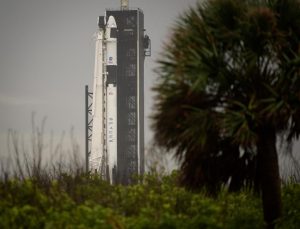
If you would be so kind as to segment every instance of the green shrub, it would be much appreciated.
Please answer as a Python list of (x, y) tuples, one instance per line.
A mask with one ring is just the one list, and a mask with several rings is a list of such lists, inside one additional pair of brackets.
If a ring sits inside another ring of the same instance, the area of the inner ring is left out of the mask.
[[(77, 177), (65, 175), (58, 180), (53, 180), (45, 187), (33, 180), (18, 180), (0, 181), (0, 228), (57, 228), (111, 228), (115, 229), (136, 228), (144, 229), (151, 228), (181, 228), (207, 228), (211, 229), (222, 228), (232, 229), (237, 228), (264, 228), (260, 198), (247, 191), (235, 193), (230, 193), (225, 189), (221, 191), (217, 197), (209, 197), (203, 192), (191, 192), (177, 185), (176, 180), (176, 173), (169, 176), (147, 175), (140, 179), (140, 183), (128, 186), (110, 185), (97, 177), (84, 175)], [(278, 223), (278, 228), (297, 228), (300, 218), (300, 184), (287, 184), (283, 189), (284, 216)]]

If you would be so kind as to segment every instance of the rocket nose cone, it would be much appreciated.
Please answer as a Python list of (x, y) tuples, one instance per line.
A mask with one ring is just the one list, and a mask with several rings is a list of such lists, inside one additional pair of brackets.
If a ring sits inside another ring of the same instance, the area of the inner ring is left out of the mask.
[(114, 17), (113, 16), (109, 16), (109, 18), (107, 24), (107, 28), (117, 28), (116, 22)]

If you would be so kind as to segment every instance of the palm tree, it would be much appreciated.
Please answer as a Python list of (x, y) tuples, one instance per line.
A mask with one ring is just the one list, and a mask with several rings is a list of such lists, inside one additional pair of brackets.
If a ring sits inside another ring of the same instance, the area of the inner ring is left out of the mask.
[(173, 149), (181, 162), (183, 183), (191, 187), (207, 186), (209, 190), (216, 191), (220, 185), (229, 182), (233, 190), (238, 190), (245, 184), (254, 186), (261, 191), (265, 221), (269, 228), (273, 228), (276, 220), (281, 216), (281, 191), (276, 142), (279, 137), (284, 138), (288, 146), (300, 135), (300, 47), (299, 43), (300, 33), (300, 2), (296, 0), (209, 0), (190, 10), (179, 19), (170, 42), (166, 45), (163, 56), (159, 62), (159, 81), (154, 89), (156, 93), (156, 111), (153, 115), (153, 127), (157, 143), (169, 150)]

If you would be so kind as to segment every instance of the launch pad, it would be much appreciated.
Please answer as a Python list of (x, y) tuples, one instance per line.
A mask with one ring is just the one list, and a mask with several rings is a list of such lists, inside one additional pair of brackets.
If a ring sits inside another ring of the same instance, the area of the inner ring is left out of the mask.
[(112, 9), (107, 9), (104, 16), (100, 16), (98, 22), (98, 28), (96, 44), (95, 65), (93, 92), (90, 93), (86, 85), (86, 103), (85, 107), (86, 119), (86, 168), (89, 172), (99, 174), (103, 179), (108, 180), (111, 184), (117, 183), (128, 184), (132, 183), (132, 175), (144, 174), (144, 59), (151, 54), (149, 37), (144, 34), (144, 15), (141, 9), (129, 9), (127, 0), (121, 2), (121, 8), (116, 10)]

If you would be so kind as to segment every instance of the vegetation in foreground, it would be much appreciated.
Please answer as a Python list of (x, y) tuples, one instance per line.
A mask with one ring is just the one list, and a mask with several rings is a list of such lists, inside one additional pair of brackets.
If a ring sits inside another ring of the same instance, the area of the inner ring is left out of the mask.
[[(139, 184), (128, 186), (112, 186), (101, 180), (96, 176), (90, 176), (82, 174), (72, 175), (62, 174), (55, 179), (44, 178), (18, 179), (0, 180), (0, 228), (111, 228), (231, 228), (264, 228), (264, 223), (260, 199), (246, 190), (238, 193), (230, 193), (223, 189), (215, 199), (207, 196), (204, 191), (197, 193), (191, 192), (177, 185), (177, 172), (167, 176), (161, 176), (154, 172), (150, 175), (145, 176), (139, 180)], [(300, 184), (290, 184), (283, 187), (283, 203), (284, 207), (283, 216), (278, 223), (277, 228), (296, 228), (300, 220)]]

